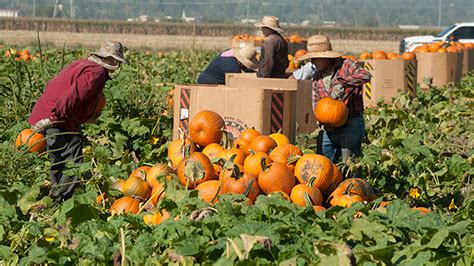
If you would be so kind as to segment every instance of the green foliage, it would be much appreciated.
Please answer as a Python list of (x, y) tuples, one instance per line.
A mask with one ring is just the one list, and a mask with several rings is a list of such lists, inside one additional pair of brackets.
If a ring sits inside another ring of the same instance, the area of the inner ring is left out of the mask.
[[(0, 264), (109, 264), (123, 261), (133, 264), (156, 264), (185, 263), (230, 265), (269, 264), (382, 264), (392, 265), (449, 264), (472, 265), (473, 204), (471, 178), (473, 173), (472, 113), (473, 76), (465, 77), (460, 85), (420, 92), (418, 99), (398, 98), (399, 107), (380, 105), (367, 113), (368, 143), (364, 147), (364, 155), (356, 165), (383, 197), (392, 199), (391, 205), (379, 209), (380, 198), (366, 205), (358, 203), (347, 209), (336, 207), (315, 214), (312, 208), (301, 208), (280, 197), (259, 197), (253, 207), (241, 196), (224, 195), (216, 205), (210, 207), (199, 199), (196, 192), (185, 190), (174, 180), (166, 181), (166, 199), (160, 200), (158, 208), (168, 210), (172, 218), (156, 226), (144, 225), (143, 214), (111, 217), (107, 210), (119, 193), (109, 186), (118, 178), (125, 178), (136, 164), (153, 163), (166, 161), (166, 147), (172, 133), (172, 111), (166, 100), (174, 83), (192, 83), (214, 54), (207, 52), (184, 51), (148, 56), (132, 51), (126, 52), (132, 63), (106, 84), (107, 105), (97, 123), (84, 126), (83, 133), (87, 140), (84, 147), (85, 163), (80, 166), (68, 165), (68, 171), (92, 171), (92, 179), (85, 180), (72, 198), (62, 203), (55, 203), (49, 196), (49, 162), (46, 154), (37, 155), (15, 150), (13, 143), (18, 133), (27, 126), (26, 120), (33, 105), (47, 81), (66, 64), (88, 53), (83, 50), (43, 50), (44, 61), (19, 62), (3, 57), (0, 61), (0, 181)], [(434, 211), (423, 216), (411, 206), (428, 206)], [(100, 204), (95, 203), (95, 196), (106, 191), (110, 198)], [(410, 188), (419, 188), (420, 196), (414, 200), (409, 194)], [(301, 136), (306, 148), (314, 148), (309, 144), (313, 135)], [(448, 210), (448, 205), (454, 197), (457, 209)], [(196, 216), (206, 217), (202, 219), (190, 219)]]

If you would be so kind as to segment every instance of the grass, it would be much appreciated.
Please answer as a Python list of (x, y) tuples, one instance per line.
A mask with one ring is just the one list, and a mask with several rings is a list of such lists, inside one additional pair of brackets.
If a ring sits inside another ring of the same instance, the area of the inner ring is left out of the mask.
[[(62, 32), (41, 32), (40, 36), (42, 43), (57, 47), (76, 48), (78, 47), (93, 48), (99, 47), (105, 40), (114, 40), (122, 42), (126, 47), (136, 49), (167, 50), (191, 49), (214, 50), (222, 50), (229, 47), (229, 37), (192, 36), (172, 35), (117, 34), (103, 33), (84, 33)], [(392, 41), (379, 41), (347, 40), (337, 39), (332, 41), (333, 45), (333, 49), (348, 54), (358, 54), (364, 51), (384, 50), (387, 51), (398, 51), (398, 42)], [(6, 30), (0, 30), (0, 38), (6, 45), (19, 46), (36, 46), (36, 32), (19, 30), (14, 31)]]

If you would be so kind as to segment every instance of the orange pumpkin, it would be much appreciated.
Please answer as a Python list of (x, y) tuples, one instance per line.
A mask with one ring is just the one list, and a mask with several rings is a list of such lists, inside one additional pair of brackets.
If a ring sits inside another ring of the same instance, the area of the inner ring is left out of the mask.
[(432, 211), (425, 207), (415, 207), (411, 209), (419, 211), (421, 214), (425, 215), (430, 212)]
[(324, 195), (329, 195), (336, 189), (338, 185), (342, 182), (343, 178), (342, 174), (339, 169), (334, 163), (333, 165), (333, 173), (331, 181), (331, 183), (326, 191), (322, 191), (326, 194)]
[(247, 150), (249, 145), (250, 145), (250, 143), (242, 138), (240, 137), (236, 139), (233, 142), (233, 147), (235, 148), (244, 149), (242, 150)]
[(362, 202), (364, 201), (362, 197), (358, 195), (351, 192), (351, 187), (352, 189), (353, 184), (351, 184), (348, 186), (343, 190), (336, 189), (329, 197), (328, 200), (331, 206), (339, 206), (347, 208), (348, 207), (357, 202)]
[(306, 184), (313, 177), (315, 177), (314, 186), (322, 191), (326, 191), (330, 185), (332, 180), (333, 172), (333, 164), (329, 159), (324, 156), (316, 154), (305, 154), (300, 158), (296, 164), (295, 169), (295, 175), (301, 184)]
[(341, 182), (333, 193), (340, 193), (346, 189), (347, 187), (351, 186), (351, 191), (350, 189), (351, 194), (359, 195), (364, 201), (368, 201), (368, 202), (372, 201), (374, 197), (374, 193), (372, 188), (368, 182), (360, 178), (349, 178)]
[(313, 205), (313, 210), (316, 212), (327, 210), (325, 207), (316, 205), (314, 207)]
[(256, 137), (261, 135), (261, 133), (253, 128), (248, 128), (244, 130), (243, 130), (240, 136), (240, 138), (246, 141), (250, 144)]
[[(202, 150), (202, 153), (206, 155), (211, 161), (218, 158), (219, 153), (224, 150), (224, 147), (216, 143), (212, 143), (208, 145)], [(213, 163), (213, 165), (215, 172), (216, 176), (218, 176), (220, 172), (220, 165), (217, 163)]]
[(138, 213), (140, 206), (140, 202), (136, 199), (130, 196), (126, 196), (115, 200), (110, 209), (111, 214), (113, 215), (118, 214), (118, 215), (131, 213), (136, 214)]
[(273, 139), (276, 142), (277, 146), (280, 146), (284, 144), (289, 144), (289, 140), (287, 136), (281, 133), (274, 133), (269, 135), (269, 137)]
[(341, 101), (336, 100), (329, 97), (324, 97), (318, 101), (314, 110), (316, 120), (322, 124), (333, 127), (340, 127), (346, 123), (348, 116), (348, 109), (346, 105)]
[(428, 49), (430, 53), (431, 52), (433, 53), (438, 51), (441, 47), (442, 46), (438, 43), (432, 43), (428, 45)]
[(121, 179), (117, 180), (114, 184), (112, 184), (111, 188), (114, 189), (118, 190), (123, 193), (123, 189), (125, 182), (125, 180)]
[(167, 219), (170, 218), (170, 214), (165, 210), (167, 209), (165, 209), (156, 212), (152, 214), (147, 214), (143, 216), (144, 223), (150, 225), (157, 225), (161, 223)]
[(185, 186), (188, 185), (189, 188), (193, 188), (197, 185), (206, 181), (211, 180), (216, 178), (213, 166), (207, 156), (200, 152), (195, 152), (182, 161), (181, 161), (177, 168), (177, 173), (180, 183)]
[(301, 50), (297, 50), (295, 53), (295, 59), (300, 59), (298, 58), (304, 55), (307, 54), (307, 50), (303, 49), (299, 49)]
[(262, 152), (267, 153), (271, 150), (275, 148), (277, 144), (273, 139), (268, 136), (264, 135), (259, 135), (261, 136), (258, 136), (251, 142), (249, 146), (249, 150), (255, 152)]
[(449, 53), (458, 53), (459, 51), (457, 47), (455, 46), (450, 46), (446, 48), (446, 51)]
[(30, 129), (23, 129), (19, 134), (16, 139), (15, 144), (18, 151), (20, 146), (25, 145), (28, 147), (30, 152), (32, 152), (41, 153), (45, 151), (46, 147), (46, 143), (44, 135), (40, 133), (35, 133)]
[(208, 158), (212, 160), (212, 159), (217, 158), (218, 154), (225, 149), (224, 148), (224, 147), (216, 143), (212, 143), (208, 145), (202, 150), (202, 153), (209, 157)]
[(258, 182), (257, 177), (247, 172), (243, 173), (239, 171), (232, 171), (232, 174), (222, 179), (222, 193), (237, 194), (242, 194), (249, 199), (249, 204), (253, 204), (258, 196), (261, 192)]
[(372, 59), (372, 54), (368, 52), (362, 52), (364, 53), (360, 54), (359, 58), (362, 60), (367, 60)]
[(429, 49), (428, 46), (419, 46), (415, 48), (414, 52), (417, 53), (429, 53)]
[(273, 192), (281, 191), (289, 195), (296, 182), (294, 175), (290, 169), (284, 164), (276, 162), (273, 162), (269, 168), (266, 164), (264, 159), (262, 161), (262, 165), (263, 171), (259, 174), (258, 178), (258, 182), (261, 189), (267, 195)]
[(290, 196), (291, 201), (297, 205), (302, 206), (306, 206), (321, 205), (323, 200), (322, 192), (317, 188), (312, 185), (315, 179), (314, 177), (306, 184), (298, 184), (293, 187), (291, 191)]
[(222, 193), (221, 188), (220, 181), (216, 180), (208, 180), (210, 181), (203, 182), (196, 186), (195, 190), (199, 190), (199, 197), (204, 201), (210, 204), (215, 204), (218, 200), (218, 195)]
[(174, 168), (178, 166), (179, 164), (183, 159), (191, 154), (196, 151), (196, 148), (194, 144), (190, 139), (176, 139), (171, 142), (168, 147), (168, 157), (170, 160)]
[(198, 113), (193, 117), (189, 123), (189, 134), (190, 138), (193, 142), (201, 147), (204, 147), (212, 143), (218, 143), (221, 141), (223, 132), (222, 131), (225, 125), (222, 117), (218, 114), (212, 111), (206, 110)]
[(282, 163), (287, 165), (291, 171), (294, 171), (295, 166), (300, 157), (303, 155), (302, 151), (297, 147), (291, 144), (284, 144), (279, 146), (278, 146), (271, 152), (269, 156), (272, 161)]
[(138, 167), (134, 170), (132, 172), (129, 176), (130, 177), (135, 176), (140, 178), (144, 180), (146, 179), (147, 173), (151, 168), (150, 166), (141, 166), (139, 167)]
[(402, 55), (402, 59), (405, 60), (415, 60), (416, 58), (416, 54), (412, 52), (404, 52)]
[(151, 203), (155, 206), (159, 199), (165, 197), (166, 193), (164, 191), (164, 186), (160, 184), (153, 187), (150, 194), (151, 199)]
[[(168, 180), (172, 180), (172, 176), (173, 170), (166, 164), (161, 163), (157, 163), (152, 167), (148, 171), (146, 175), (146, 180), (150, 187), (161, 186), (163, 185), (160, 183), (164, 181), (164, 178)], [(161, 182), (160, 181), (161, 178)]]
[(386, 53), (383, 51), (376, 51), (372, 53), (372, 58), (375, 60), (384, 60), (388, 58)]
[(123, 193), (128, 196), (134, 196), (139, 197), (143, 201), (147, 200), (150, 196), (151, 192), (151, 189), (147, 182), (145, 181), (141, 178), (137, 176), (130, 176), (125, 182), (123, 188)]
[(447, 49), (443, 47), (444, 48), (440, 48), (438, 51), (438, 53), (447, 53)]
[(104, 192), (102, 192), (102, 193), (96, 196), (96, 203), (100, 205), (102, 205), (102, 203), (108, 199), (108, 195)]
[(257, 153), (250, 155), (245, 158), (244, 165), (244, 171), (249, 173), (257, 177), (263, 169), (262, 170), (261, 160), (264, 159), (266, 164), (269, 165), (272, 161), (269, 156), (269, 155), (263, 152), (257, 152)]

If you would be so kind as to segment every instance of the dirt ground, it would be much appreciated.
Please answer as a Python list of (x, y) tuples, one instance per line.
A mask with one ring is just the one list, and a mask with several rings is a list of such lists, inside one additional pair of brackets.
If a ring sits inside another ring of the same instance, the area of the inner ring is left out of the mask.
[[(119, 41), (129, 48), (136, 49), (168, 50), (183, 49), (193, 49), (222, 50), (229, 47), (229, 37), (185, 36), (155, 35), (121, 34), (113, 34), (58, 32), (40, 32), (40, 39), (43, 45), (52, 45), (60, 47), (64, 45), (69, 48), (76, 47), (97, 47), (106, 40), (114, 40)], [(346, 54), (359, 54), (364, 51), (373, 51), (377, 50), (392, 51), (398, 52), (398, 42), (388, 41), (337, 40), (332, 40), (333, 49)], [(0, 40), (7, 45), (22, 46), (31, 45), (35, 46), (37, 43), (37, 33), (34, 31), (10, 31), (2, 30), (0, 33)]]

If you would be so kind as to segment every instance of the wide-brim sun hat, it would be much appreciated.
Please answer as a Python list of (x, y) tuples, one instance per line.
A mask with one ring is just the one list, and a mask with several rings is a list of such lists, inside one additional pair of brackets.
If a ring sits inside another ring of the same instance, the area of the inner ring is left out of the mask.
[(92, 53), (91, 54), (102, 58), (111, 57), (123, 63), (128, 64), (129, 64), (129, 62), (124, 56), (123, 45), (119, 42), (110, 41), (106, 41), (100, 48), (98, 52)]
[(298, 58), (299, 61), (315, 58), (338, 58), (342, 56), (342, 54), (332, 50), (332, 46), (330, 42), (328, 37), (324, 35), (315, 35), (308, 38), (307, 45), (307, 49), (308, 53)]
[(239, 47), (236, 47), (232, 48), (233, 50), (234, 57), (246, 67), (251, 70), (256, 71), (258, 66), (258, 61), (256, 57), (256, 51), (255, 47), (251, 44), (244, 44)]
[(279, 24), (279, 18), (274, 16), (264, 16), (261, 22), (253, 24), (255, 25), (255, 26), (260, 28), (262, 27), (266, 27), (271, 29), (277, 32), (283, 32), (283, 28), (282, 30)]

